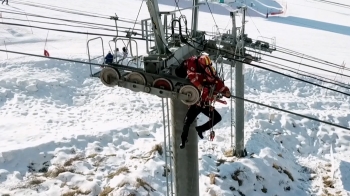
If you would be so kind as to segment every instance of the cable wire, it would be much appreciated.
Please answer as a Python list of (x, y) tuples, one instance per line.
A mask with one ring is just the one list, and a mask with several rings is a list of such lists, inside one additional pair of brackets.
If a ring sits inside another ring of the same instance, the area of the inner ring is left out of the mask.
[(218, 26), (215, 19), (213, 14), (209, 5), (208, 0), (206, 0), (206, 3), (208, 7), (214, 22), (220, 36), (221, 36), (221, 34)]
[[(343, 67), (334, 63), (320, 59), (313, 57), (309, 56), (305, 54), (294, 52), (288, 52), (288, 50), (278, 49), (277, 48), (277, 52), (279, 52), (293, 56), (305, 59), (311, 61), (315, 62), (332, 67), (339, 68), (343, 68)], [(348, 68), (344, 68), (344, 70), (350, 71), (350, 69)]]
[(257, 26), (253, 20), (253, 18), (247, 13), (249, 12), (246, 12), (249, 17), (253, 23), (259, 34), (261, 35), (261, 34)]
[[(321, 82), (327, 83), (339, 86), (340, 87), (345, 88), (350, 90), (350, 85), (340, 82), (327, 81), (325, 80), (330, 80), (332, 79), (320, 76), (301, 70), (299, 71), (306, 73), (306, 74), (301, 74), (297, 71), (293, 71), (297, 69), (290, 67), (286, 66), (279, 63), (274, 62), (262, 59), (262, 61), (266, 61), (270, 63), (264, 63), (262, 64), (273, 66), (278, 68), (284, 70), (297, 74), (302, 76), (311, 78), (317, 80)], [(284, 67), (274, 66), (277, 65), (283, 66)], [(275, 64), (276, 65), (268, 64), (271, 63)], [(309, 75), (306, 75), (307, 73)], [(285, 69), (288, 68), (290, 69)], [(324, 79), (319, 79), (322, 78)]]
[[(85, 11), (78, 10), (69, 8), (56, 6), (40, 3), (29, 2), (29, 1), (14, 0), (13, 2), (19, 2), (24, 3), (22, 2), (29, 4), (27, 5), (38, 7), (37, 5), (43, 5), (49, 7), (57, 8), (59, 9), (68, 10), (72, 11), (76, 13), (83, 13), (97, 16), (101, 16), (109, 18), (110, 16), (108, 15), (97, 13)], [(131, 21), (134, 22), (134, 20), (126, 18), (118, 17), (118, 18)]]
[[(271, 69), (265, 67), (250, 63), (244, 62), (244, 61), (232, 58), (230, 58), (224, 57), (226, 58), (234, 61), (243, 63), (249, 65), (272, 72), (297, 80), (302, 81), (309, 84), (322, 88), (330, 90), (344, 95), (350, 96), (350, 94), (334, 89), (321, 85), (315, 83), (302, 79), (279, 72), (275, 70)], [(240, 57), (240, 58), (244, 58), (246, 57), (236, 55), (230, 52), (226, 51), (221, 51), (231, 56)], [(201, 49), (197, 48), (191, 44), (187, 42), (185, 43), (197, 50), (201, 51)], [(213, 50), (217, 50), (219, 49), (209, 46), (206, 47)], [(195, 43), (202, 44), (198, 42), (197, 42)]]
[[(135, 22), (131, 31), (132, 34), (135, 27), (136, 23), (140, 13), (144, 0), (142, 0), (138, 13), (136, 18)], [(130, 43), (129, 41), (128, 45)]]
[[(309, 119), (326, 124), (332, 126), (348, 130), (350, 130), (350, 128), (349, 128), (332, 123), (326, 121), (320, 120), (316, 118), (301, 114), (290, 111), (272, 106), (268, 105), (258, 102), (244, 98), (239, 97), (237, 96), (231, 95), (231, 98), (238, 99), (251, 103), (269, 108), (280, 111), (298, 116)], [(94, 65), (95, 66), (101, 66), (101, 64), (93, 63), (86, 62), (82, 61), (67, 59), (60, 58), (54, 57), (50, 57), (39, 55), (38, 55), (27, 53), (13, 51), (5, 50), (0, 49), (0, 52), (5, 52), (17, 54), (32, 56), (43, 58), (51, 59), (55, 60), (59, 60), (77, 63)]]
[(301, 114), (290, 111), (276, 107), (268, 105), (258, 102), (248, 99), (239, 97), (237, 96), (231, 95), (231, 98), (239, 99), (247, 102), (262, 106), (272, 109), (280, 111), (291, 114), (305, 118), (316, 121), (322, 123), (332, 126), (348, 130), (350, 130), (350, 128), (336, 124), (329, 122), (321, 120), (316, 118)]
[(345, 8), (350, 8), (350, 5), (339, 3), (331, 1), (323, 0), (312, 0), (314, 1), (323, 3), (332, 5)]
[[(50, 19), (67, 20), (73, 21), (75, 20), (66, 19), (58, 18), (50, 17), (34, 14), (29, 13), (20, 11), (14, 11), (12, 10), (8, 11), (9, 9), (0, 8), (0, 10), (4, 10), (6, 11), (2, 11), (0, 12), (7, 13), (21, 15), (31, 16), (34, 17), (38, 17)], [(118, 19), (120, 20), (117, 20), (122, 22), (134, 24), (134, 22), (130, 21), (122, 20)], [(98, 24), (101, 25), (106, 26), (103, 24)], [(139, 24), (141, 23), (136, 23)], [(110, 19), (109, 17), (108, 19)], [(114, 25), (113, 27), (115, 27)]]
[[(70, 23), (81, 24), (90, 26), (98, 28), (97, 27), (101, 28), (99, 29), (104, 29), (106, 27), (113, 27), (115, 32), (115, 29), (116, 27), (112, 25), (103, 25), (103, 24), (87, 22), (74, 20), (65, 19), (49, 17), (44, 16), (40, 15), (33, 14), (29, 14), (13, 12), (2, 11), (2, 12), (7, 13), (21, 15), (27, 16), (28, 15), (34, 17), (49, 19), (60, 21), (68, 22)], [(129, 29), (131, 28), (119, 26), (118, 25), (117, 29)], [(136, 31), (141, 31), (141, 29), (133, 29)], [(13, 19), (16, 20), (21, 20), (19, 19)], [(29, 21), (28, 19), (27, 21)]]
[[(110, 37), (125, 37), (123, 36), (119, 36), (106, 34), (86, 32), (76, 31), (66, 30), (50, 28), (36, 26), (21, 24), (12, 23), (0, 22), (0, 24), (3, 24), (17, 26), (28, 27), (40, 29), (47, 30), (63, 32), (69, 33), (89, 35), (103, 36)], [(135, 37), (132, 37), (132, 39), (139, 40), (145, 40), (147, 39)], [(151, 41), (155, 41), (153, 40), (148, 40)]]
[(109, 17), (109, 15), (99, 14), (101, 13), (96, 13), (89, 11), (90, 12), (86, 11), (78, 10), (65, 7), (56, 6), (42, 3), (37, 3), (28, 1), (16, 0), (12, 0), (13, 3), (18, 4), (25, 4), (37, 7), (39, 5), (50, 7), (61, 9), (73, 11), (79, 13), (84, 13), (98, 16), (102, 16)]
[[(263, 55), (274, 58), (285, 61), (293, 63), (302, 65), (308, 67), (314, 68), (320, 70), (331, 73), (336, 74), (350, 78), (350, 76), (348, 75), (344, 75), (346, 74), (339, 73), (329, 70), (328, 70), (321, 68), (310, 65), (304, 64), (305, 63), (300, 63), (295, 61), (283, 58), (270, 55), (266, 54)], [(247, 49), (246, 51), (252, 52), (256, 52), (255, 51)]]
[[(90, 25), (84, 26), (74, 25), (58, 23), (46, 22), (34, 20), (30, 20), (20, 19), (12, 18), (2, 17), (2, 19), (12, 20), (19, 21), (27, 22), (28, 21), (34, 23), (48, 24), (52, 25), (56, 25), (72, 27), (81, 28), (86, 28), (102, 30), (111, 31), (115, 31), (115, 29), (110, 29), (106, 28), (96, 27)], [(125, 28), (128, 29), (130, 28)], [(120, 26), (119, 28), (121, 28)]]
[[(90, 14), (79, 12), (73, 11), (69, 11), (69, 9), (65, 8), (64, 9), (56, 8), (51, 8), (47, 6), (43, 6), (42, 4), (38, 4), (34, 5), (29, 3), (20, 2), (16, 1), (12, 2), (15, 4), (20, 4), (28, 6), (32, 6), (33, 7), (47, 9), (53, 11), (57, 11), (59, 12), (73, 14), (82, 16), (93, 17), (98, 18), (109, 19), (109, 17), (103, 16), (101, 16)], [(52, 5), (51, 7), (53, 7)]]

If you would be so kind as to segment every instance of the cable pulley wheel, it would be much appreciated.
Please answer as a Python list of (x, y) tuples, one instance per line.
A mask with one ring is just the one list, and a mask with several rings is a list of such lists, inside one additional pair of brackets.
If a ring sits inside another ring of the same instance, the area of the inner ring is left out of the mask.
[(195, 87), (191, 85), (186, 85), (182, 87), (181, 87), (179, 91), (180, 94), (184, 94), (188, 96), (187, 97), (185, 100), (181, 99), (182, 102), (187, 105), (192, 105), (198, 102), (200, 98), (200, 94), (199, 90)]
[(101, 81), (105, 86), (112, 87), (116, 86), (119, 83), (117, 83), (120, 78), (120, 74), (117, 70), (110, 67), (105, 67), (101, 70), (100, 75), (100, 79)]
[(130, 82), (142, 85), (146, 85), (146, 81), (145, 77), (141, 74), (137, 72), (132, 72), (129, 74), (128, 75), (126, 79), (129, 83)]
[(154, 79), (153, 86), (153, 87), (166, 90), (170, 91), (174, 90), (173, 89), (172, 83), (168, 80), (164, 78), (159, 78), (155, 80)]

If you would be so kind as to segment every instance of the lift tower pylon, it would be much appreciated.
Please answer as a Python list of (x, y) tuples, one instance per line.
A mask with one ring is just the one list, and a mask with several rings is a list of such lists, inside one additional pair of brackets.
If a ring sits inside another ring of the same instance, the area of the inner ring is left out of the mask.
[[(166, 196), (181, 196), (186, 195), (199, 196), (198, 144), (198, 137), (195, 129), (196, 121), (190, 126), (188, 140), (185, 149), (179, 148), (186, 113), (189, 105), (196, 104), (200, 99), (201, 93), (191, 82), (182, 71), (182, 62), (194, 55), (198, 55), (199, 51), (204, 51), (211, 56), (213, 62), (232, 65), (236, 67), (236, 96), (244, 97), (244, 79), (242, 62), (247, 63), (261, 60), (261, 51), (270, 52), (276, 50), (274, 38), (271, 43), (260, 40), (254, 41), (244, 33), (245, 17), (243, 20), (241, 29), (236, 27), (234, 15), (238, 10), (232, 12), (232, 33), (220, 33), (211, 39), (205, 39), (206, 32), (198, 30), (198, 0), (193, 0), (192, 12), (192, 36), (188, 33), (186, 16), (182, 15), (176, 19), (177, 10), (159, 12), (158, 0), (145, 0), (151, 17), (141, 21), (142, 37), (146, 42), (147, 55), (138, 55), (138, 46), (135, 40), (141, 38), (128, 31), (125, 39), (117, 35), (113, 40), (115, 47), (115, 51), (117, 51), (118, 42), (128, 41), (124, 49), (130, 49), (131, 58), (127, 53), (122, 57), (118, 57), (118, 52), (112, 62), (102, 62), (102, 70), (95, 73), (90, 69), (92, 77), (99, 77), (102, 83), (109, 87), (117, 86), (139, 92), (155, 95), (167, 100), (166, 110), (168, 114), (168, 99), (171, 99), (170, 104), (171, 131), (164, 125), (164, 132), (168, 142), (164, 143), (166, 164), (165, 169), (167, 192)], [(236, 157), (243, 157), (246, 153), (244, 147), (244, 102), (236, 100)], [(254, 57), (246, 52), (246, 47), (257, 51)], [(167, 118), (165, 121), (164, 103), (163, 106), (163, 122), (167, 121), (169, 126), (169, 114)], [(186, 34), (182, 30), (182, 25), (180, 20), (184, 20)], [(132, 46), (131, 42), (135, 42), (136, 50), (136, 56)], [(88, 52), (90, 62), (101, 57), (91, 58)], [(246, 7), (242, 5), (243, 10), (245, 16)], [(170, 28), (167, 20), (171, 17)], [(172, 146), (168, 146), (171, 136)], [(87, 46), (89, 47), (89, 42), (95, 39), (88, 40)], [(167, 30), (171, 28), (171, 35)], [(102, 39), (102, 52), (104, 51)]]
[[(181, 134), (183, 129), (184, 121), (188, 108), (182, 101), (176, 98), (171, 98), (170, 104), (172, 143), (173, 158), (174, 164), (174, 168), (175, 194), (177, 196), (183, 196), (187, 195), (194, 196), (199, 196), (199, 185), (198, 162), (198, 137), (195, 128), (197, 123), (195, 119), (189, 129), (189, 133), (188, 137), (189, 141), (184, 149), (179, 148), (181, 141)], [(161, 18), (159, 13), (158, 0), (147, 0), (147, 5), (152, 21), (152, 28), (155, 35), (155, 40), (158, 51), (156, 52), (159, 54), (153, 54), (153, 56), (159, 56), (153, 59), (163, 58), (161, 56), (166, 53), (166, 45), (163, 26), (162, 28)], [(176, 50), (174, 55), (176, 60), (179, 59), (185, 60), (194, 50), (190, 50), (188, 46), (185, 45), (181, 47), (175, 47), (171, 49)], [(198, 0), (194, 0), (193, 3), (192, 34), (197, 35), (198, 4)]]

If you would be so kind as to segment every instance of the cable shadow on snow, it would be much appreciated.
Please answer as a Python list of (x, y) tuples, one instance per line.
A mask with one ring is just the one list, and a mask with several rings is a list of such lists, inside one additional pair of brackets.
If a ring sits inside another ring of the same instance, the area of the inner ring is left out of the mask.
[(335, 24), (319, 21), (304, 18), (293, 16), (289, 16), (287, 17), (271, 17), (267, 20), (269, 21), (277, 23), (281, 23), (291, 25), (320, 30), (350, 36), (350, 26), (347, 26)]

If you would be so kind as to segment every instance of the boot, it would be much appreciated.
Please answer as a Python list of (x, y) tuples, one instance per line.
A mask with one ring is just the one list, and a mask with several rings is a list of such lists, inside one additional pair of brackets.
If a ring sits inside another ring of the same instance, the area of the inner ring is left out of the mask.
[(189, 141), (186, 139), (182, 139), (182, 143), (180, 145), (180, 149), (181, 149), (185, 148), (185, 144)]
[(198, 136), (202, 139), (204, 139), (203, 132), (205, 132), (199, 129), (198, 128), (197, 126), (196, 129)]

